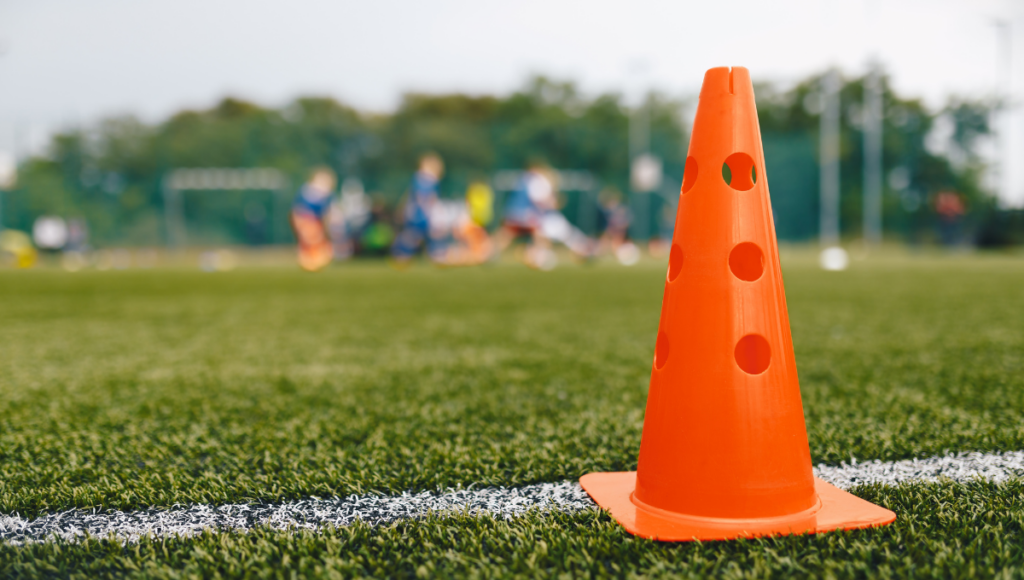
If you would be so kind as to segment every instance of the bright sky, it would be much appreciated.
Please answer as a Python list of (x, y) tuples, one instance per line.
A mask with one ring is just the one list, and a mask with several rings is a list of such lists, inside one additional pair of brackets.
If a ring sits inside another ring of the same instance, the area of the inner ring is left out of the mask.
[[(1024, 96), (1024, 2), (1007, 0), (740, 0), (695, 2), (524, 0), (504, 2), (486, 0), (370, 1), (295, 0), (272, 2), (253, 0), (8, 0), (0, 1), (0, 151), (37, 149), (49, 132), (69, 125), (88, 123), (108, 114), (131, 112), (156, 121), (182, 107), (206, 107), (227, 94), (279, 106), (300, 94), (330, 95), (363, 109), (391, 110), (405, 91), (493, 93), (517, 89), (531, 72), (575, 80), (587, 91), (619, 90), (634, 96), (647, 86), (677, 94), (696, 93), (706, 68), (725, 65), (746, 65), (757, 80), (793, 81), (835, 63), (851, 74), (860, 74), (870, 53), (878, 54), (901, 94), (921, 96), (937, 107), (951, 94), (986, 96), (1001, 88), (996, 19), (1010, 23), (1015, 74), (1011, 84), (1018, 101)], [(1024, 160), (1024, 114), (1012, 119), (1011, 158)], [(1012, 166), (1008, 179), (1013, 200), (1024, 205), (1024, 162)]]

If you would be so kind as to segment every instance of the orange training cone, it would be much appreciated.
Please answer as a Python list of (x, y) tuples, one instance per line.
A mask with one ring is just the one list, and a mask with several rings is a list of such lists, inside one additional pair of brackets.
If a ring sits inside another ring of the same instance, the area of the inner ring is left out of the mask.
[(808, 533), (884, 525), (895, 520), (896, 515), (813, 477), (752, 86), (746, 68), (709, 69), (703, 83), (686, 164), (664, 295), (637, 472), (592, 473), (580, 478), (583, 489), (631, 533), (652, 539), (681, 541)]

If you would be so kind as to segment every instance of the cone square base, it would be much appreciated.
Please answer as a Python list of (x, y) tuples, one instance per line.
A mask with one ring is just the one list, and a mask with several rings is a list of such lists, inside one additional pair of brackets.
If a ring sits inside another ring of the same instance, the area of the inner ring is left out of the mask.
[(815, 477), (815, 487), (820, 503), (817, 508), (791, 516), (755, 519), (733, 519), (698, 517), (639, 507), (631, 500), (636, 484), (636, 472), (589, 473), (580, 479), (581, 486), (599, 506), (603, 508), (632, 534), (646, 538), (663, 541), (720, 540), (766, 536), (802, 534), (883, 526), (896, 520), (896, 513), (857, 497)]

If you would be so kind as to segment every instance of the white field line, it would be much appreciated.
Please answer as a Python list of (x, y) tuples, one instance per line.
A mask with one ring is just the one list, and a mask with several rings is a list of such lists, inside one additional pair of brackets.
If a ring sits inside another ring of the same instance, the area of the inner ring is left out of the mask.
[[(115, 539), (133, 543), (142, 537), (195, 536), (205, 531), (247, 530), (260, 526), (283, 530), (293, 528), (316, 530), (325, 525), (345, 526), (359, 520), (372, 525), (384, 524), (398, 520), (421, 517), (429, 513), (459, 512), (489, 515), (509, 520), (532, 509), (572, 512), (596, 506), (575, 480), (513, 488), (494, 488), (459, 490), (439, 494), (428, 492), (390, 496), (368, 495), (326, 499), (315, 498), (274, 504), (246, 504), (174, 506), (128, 512), (73, 510), (29, 520), (16, 516), (0, 515), (0, 541), (19, 545), (57, 538), (72, 541), (87, 536)], [(946, 480), (966, 482), (978, 479), (997, 482), (1024, 476), (1024, 451), (1002, 453), (965, 453), (931, 458), (889, 462), (873, 461), (815, 468), (815, 475), (841, 488), (847, 489), (859, 485), (877, 483), (889, 485)]]

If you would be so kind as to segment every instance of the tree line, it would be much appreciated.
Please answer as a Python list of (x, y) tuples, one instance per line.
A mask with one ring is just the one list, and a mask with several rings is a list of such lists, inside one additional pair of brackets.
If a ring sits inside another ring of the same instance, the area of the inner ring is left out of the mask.
[[(378, 204), (394, 206), (403, 195), (419, 155), (428, 150), (441, 154), (447, 166), (441, 194), (457, 198), (473, 180), (488, 179), (498, 170), (519, 168), (536, 159), (558, 168), (592, 172), (599, 187), (629, 192), (631, 115), (644, 114), (649, 127), (648, 150), (664, 161), (665, 195), (671, 196), (681, 182), (695, 97), (673, 97), (658, 93), (647, 94), (641, 107), (630, 107), (619, 93), (585, 94), (573, 83), (534, 76), (519, 90), (503, 96), (407, 93), (395, 111), (383, 114), (360, 111), (328, 97), (301, 97), (278, 109), (227, 97), (209, 109), (180, 111), (161, 123), (147, 124), (127, 114), (54, 134), (45, 154), (22, 161), (16, 188), (3, 194), (2, 226), (28, 230), (36, 217), (46, 214), (85, 219), (95, 245), (158, 245), (164, 242), (162, 181), (167, 172), (182, 167), (271, 167), (280, 169), (298, 186), (311, 166), (328, 165), (343, 178), (358, 178)], [(883, 166), (885, 170), (884, 221), (886, 230), (905, 239), (927, 239), (935, 218), (932, 198), (941, 191), (956, 191), (970, 210), (967, 226), (978, 237), (984, 236), (997, 210), (982, 182), (985, 168), (978, 147), (989, 133), (990, 102), (955, 99), (939, 110), (930, 110), (920, 100), (897, 95), (884, 78)], [(781, 239), (802, 240), (817, 236), (818, 186), (819, 75), (786, 88), (766, 83), (754, 85), (778, 234)], [(860, 230), (863, 150), (861, 125), (864, 78), (843, 79), (841, 135), (842, 229), (853, 236)], [(246, 207), (267, 201), (259, 191), (189, 197), (185, 216), (210, 222), (218, 242), (242, 242)]]

